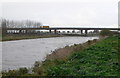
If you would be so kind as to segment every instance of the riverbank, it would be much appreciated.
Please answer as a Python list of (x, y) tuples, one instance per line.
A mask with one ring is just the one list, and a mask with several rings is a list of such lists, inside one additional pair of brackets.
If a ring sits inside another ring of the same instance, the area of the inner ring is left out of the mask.
[(74, 36), (88, 37), (95, 37), (100, 35), (90, 35), (84, 36), (86, 35), (73, 34), (74, 35), (66, 34), (62, 35), (58, 34), (50, 34), (46, 35), (48, 34), (44, 35), (37, 35), (33, 34), (29, 35), (21, 35), (16, 34), (12, 35), (6, 35), (4, 36), (0, 35), (0, 41), (9, 41), (18, 40), (31, 39), (44, 38), (58, 37), (66, 37), (71, 36), (69, 37)]
[(46, 75), (53, 76), (117, 76), (119, 75), (119, 71), (118, 54), (118, 50), (120, 47), (118, 45), (118, 39), (120, 39), (118, 36), (112, 36), (114, 37), (109, 37), (103, 40), (99, 41), (95, 44), (94, 44), (91, 46), (81, 51), (82, 50), (75, 51), (68, 59), (68, 60), (62, 63), (60, 63), (57, 65), (52, 66), (48, 67), (47, 72), (46, 70)]
[(27, 39), (31, 39), (44, 38), (57, 37), (64, 37), (61, 35), (8, 35), (4, 36), (1, 36), (2, 38), (1, 37), (2, 41), (6, 41), (19, 40)]
[[(45, 61), (44, 61), (41, 63), (37, 61), (35, 62), (35, 66), (33, 67), (34, 71), (37, 75), (44, 76), (50, 76), (46, 73), (48, 73), (47, 70), (48, 72), (49, 68), (54, 67), (60, 64), (67, 63), (65, 62), (69, 61), (69, 58), (75, 53), (79, 51), (82, 51), (87, 48), (91, 46), (96, 44), (98, 42), (106, 38), (104, 37), (100, 37), (99, 39), (89, 40), (86, 42), (82, 44), (75, 44), (71, 46), (65, 46), (64, 48), (60, 48), (54, 51), (53, 52), (53, 53), (47, 56)], [(63, 76), (65, 75), (60, 75)]]
[(12, 70), (8, 72), (3, 72), (3, 76), (115, 76), (119, 73), (117, 72), (118, 68), (118, 60), (117, 56), (118, 48), (118, 36), (113, 36), (115, 37), (110, 37), (105, 39), (99, 40), (93, 39), (95, 40), (89, 41), (83, 44), (76, 44), (73, 46), (67, 46), (64, 48), (59, 49), (55, 51), (50, 55), (48, 55), (46, 60), (43, 62), (42, 63), (37, 61), (38, 62), (35, 62), (34, 66), (31, 70), (31, 71), (25, 68), (21, 68), (18, 70)]

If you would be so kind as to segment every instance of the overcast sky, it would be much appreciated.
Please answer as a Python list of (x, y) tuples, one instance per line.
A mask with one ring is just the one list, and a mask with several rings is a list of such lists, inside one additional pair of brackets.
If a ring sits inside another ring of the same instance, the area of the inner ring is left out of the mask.
[(53, 25), (60, 26), (94, 26), (92, 25), (97, 26), (114, 26), (118, 24), (118, 1), (120, 0), (38, 0), (40, 1), (36, 0), (2, 0), (0, 4), (0, 17), (5, 18), (12, 20), (23, 20), (30, 19), (28, 20), (38, 21), (42, 23), (43, 24), (47, 24), (51, 26), (55, 26)]

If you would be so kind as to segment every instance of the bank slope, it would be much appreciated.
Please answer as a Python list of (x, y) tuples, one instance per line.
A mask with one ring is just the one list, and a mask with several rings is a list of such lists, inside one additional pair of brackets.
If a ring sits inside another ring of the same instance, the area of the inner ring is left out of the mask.
[(46, 73), (48, 73), (45, 75), (52, 76), (117, 76), (119, 71), (118, 64), (118, 50), (120, 47), (118, 46), (118, 42), (120, 39), (120, 37), (118, 36), (112, 36), (98, 42), (94, 45), (93, 45), (90, 47), (82, 51), (74, 52), (75, 53), (71, 55), (73, 56), (70, 56), (69, 60), (64, 63), (62, 63), (53, 67), (49, 67)]

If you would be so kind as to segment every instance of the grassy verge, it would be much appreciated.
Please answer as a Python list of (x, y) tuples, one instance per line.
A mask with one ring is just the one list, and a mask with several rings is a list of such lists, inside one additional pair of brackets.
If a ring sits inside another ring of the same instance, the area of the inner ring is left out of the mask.
[(62, 37), (59, 35), (41, 35), (43, 36), (39, 35), (7, 35), (2, 37), (2, 41), (7, 41), (16, 40), (29, 39), (44, 38), (55, 37)]
[[(51, 59), (48, 59), (43, 62), (42, 62), (42, 65), (41, 62), (35, 62), (34, 67), (32, 68), (32, 70), (31, 70), (33, 72), (29, 73), (30, 72), (28, 69), (25, 68), (20, 68), (19, 70), (11, 70), (7, 72), (2, 72), (3, 73), (3, 76), (117, 76), (119, 73), (120, 68), (118, 67), (119, 66), (119, 63), (118, 63), (118, 50), (120, 47), (118, 46), (118, 42), (120, 40), (120, 37), (119, 36), (112, 36), (112, 37), (108, 37), (108, 38), (99, 41), (97, 43), (94, 44), (92, 43), (91, 45), (90, 41), (87, 42), (87, 45), (85, 43), (84, 46), (83, 45), (81, 50), (81, 46), (80, 45), (74, 45), (73, 48), (74, 49), (73, 52), (71, 53), (71, 55), (68, 55), (67, 59), (65, 58), (65, 59), (62, 59), (60, 58), (58, 59), (58, 58), (56, 59), (56, 57)], [(85, 47), (85, 45), (88, 47)], [(69, 49), (73, 47), (68, 48)], [(87, 45), (89, 45), (89, 47)]]
[(90, 47), (82, 51), (78, 51), (72, 54), (73, 55), (69, 57), (69, 60), (64, 63), (62, 63), (58, 65), (50, 67), (47, 70), (46, 75), (53, 76), (117, 76), (119, 71), (120, 70), (118, 66), (119, 66), (118, 59), (118, 48), (120, 48), (118, 45), (118, 38), (120, 41), (120, 37), (116, 36), (112, 37), (110, 37), (101, 41)]

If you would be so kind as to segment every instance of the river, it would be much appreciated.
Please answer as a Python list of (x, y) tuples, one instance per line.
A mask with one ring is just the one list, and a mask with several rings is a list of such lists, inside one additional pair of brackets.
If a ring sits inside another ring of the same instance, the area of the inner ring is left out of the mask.
[[(2, 54), (2, 56), (0, 58), (2, 58), (2, 70), (6, 70), (15, 69), (22, 67), (29, 67), (33, 66), (34, 62), (37, 61), (41, 61), (45, 60), (46, 55), (50, 54), (56, 49), (64, 47), (68, 45), (70, 46), (74, 44), (78, 44), (83, 43), (89, 40), (98, 39), (98, 37), (79, 37), (75, 36), (77, 37), (60, 37), (46, 38), (32, 39), (20, 40), (10, 41), (0, 42), (0, 46), (2, 43), (2, 50), (0, 54)], [(1, 64), (1, 60), (0, 62)]]

